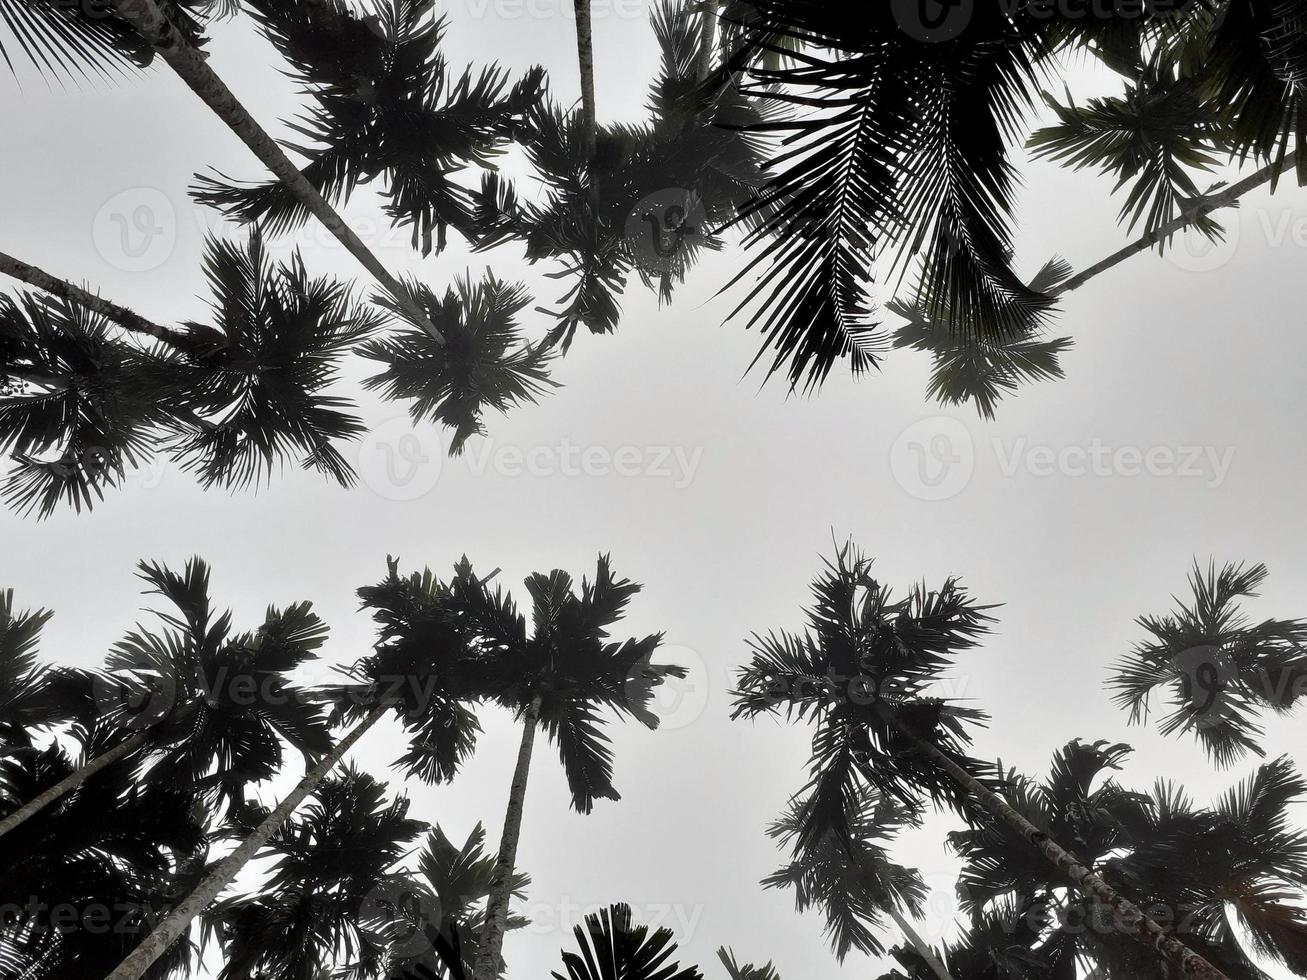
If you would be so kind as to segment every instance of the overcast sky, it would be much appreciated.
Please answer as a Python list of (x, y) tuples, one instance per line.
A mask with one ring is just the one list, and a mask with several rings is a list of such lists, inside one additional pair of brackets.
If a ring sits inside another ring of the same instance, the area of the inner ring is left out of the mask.
[[(265, 605), (309, 598), (333, 629), (326, 658), (344, 664), (365, 653), (373, 637), (353, 590), (382, 576), (386, 554), (445, 573), (463, 553), (524, 597), (520, 580), (536, 569), (592, 573), (597, 553), (611, 551), (616, 571), (644, 583), (621, 635), (666, 630), (669, 651), (695, 673), (661, 702), (664, 730), (614, 729), (619, 801), (576, 816), (553, 750), (538, 743), (518, 863), (534, 878), (526, 911), (538, 921), (506, 941), (511, 977), (545, 976), (583, 909), (620, 900), (676, 929), (687, 959), (722, 977), (711, 953), (726, 944), (743, 959), (774, 962), (784, 978), (873, 977), (888, 967), (855, 954), (838, 966), (815, 915), (795, 917), (791, 895), (758, 887), (780, 858), (762, 830), (803, 781), (808, 730), (776, 723), (730, 723), (727, 688), (750, 631), (799, 626), (810, 580), (835, 540), (852, 536), (897, 589), (958, 574), (981, 600), (1003, 603), (995, 636), (960, 665), (954, 688), (994, 714), (976, 752), (1042, 775), (1054, 748), (1075, 736), (1129, 741), (1139, 749), (1122, 778), (1142, 788), (1167, 775), (1206, 801), (1253, 767), (1213, 774), (1195, 744), (1128, 727), (1102, 687), (1109, 665), (1141, 637), (1134, 616), (1167, 610), (1193, 559), (1267, 561), (1271, 574), (1257, 614), (1307, 615), (1307, 510), (1302, 507), (1307, 194), (1286, 184), (1274, 198), (1263, 190), (1246, 198), (1226, 248), (1138, 256), (1066, 299), (1061, 329), (1075, 339), (1064, 381), (1032, 386), (1002, 405), (994, 423), (925, 400), (926, 360), (911, 353), (890, 357), (883, 372), (855, 383), (837, 370), (819, 396), (800, 399), (746, 371), (758, 338), (723, 320), (731, 305), (715, 296), (737, 263), (730, 251), (703, 262), (669, 309), (636, 283), (626, 293), (618, 335), (580, 338), (554, 375), (565, 387), (491, 426), (459, 459), (444, 459), (440, 433), (410, 426), (400, 404), (361, 400), (374, 435), (347, 450), (364, 479), (349, 491), (291, 469), (258, 494), (205, 493), (176, 469), (146, 471), (88, 515), (63, 511), (41, 523), (0, 512), (0, 587), (14, 587), (20, 605), (54, 608), (43, 651), (51, 659), (91, 667), (139, 616), (138, 558), (211, 561), (216, 597), (252, 628)], [(236, 231), (190, 204), (185, 190), (197, 170), (260, 177), (260, 165), (167, 69), (113, 86), (52, 91), (27, 74), (21, 91), (0, 83), (0, 247), (163, 322), (206, 317), (199, 260), (204, 230)], [(448, 6), (450, 60), (545, 65), (561, 102), (577, 98), (573, 27), (568, 0), (458, 0)], [(1056, 251), (1079, 269), (1126, 242), (1105, 180), (1024, 163), (1017, 255), (1030, 272)], [(487, 709), (477, 756), (451, 786), (407, 785), (416, 813), (461, 839), (479, 819), (497, 840), (519, 735), (509, 716)], [(658, 58), (643, 2), (596, 3), (595, 46), (600, 120), (637, 120)], [(389, 266), (441, 286), (469, 266), (528, 281), (548, 306), (562, 289), (526, 266), (516, 246), (473, 258), (459, 247), (425, 261), (408, 250), (406, 233), (385, 236), (375, 196), (360, 191), (346, 214)], [(214, 28), (210, 62), (266, 127), (293, 115), (298, 101), (269, 48), (244, 22)], [(951, 930), (954, 861), (942, 841), (953, 820), (938, 818), (903, 842), (897, 857), (920, 868), (936, 892), (927, 937)], [(294, 236), (311, 271), (357, 275), (353, 261), (315, 225)], [(353, 757), (383, 778), (403, 741), (389, 721), (366, 736)], [(1269, 722), (1268, 748), (1307, 762), (1300, 719)], [(1078, 94), (1110, 89), (1112, 80), (1083, 67), (1066, 75)], [(144, 244), (136, 219), (160, 232)]]

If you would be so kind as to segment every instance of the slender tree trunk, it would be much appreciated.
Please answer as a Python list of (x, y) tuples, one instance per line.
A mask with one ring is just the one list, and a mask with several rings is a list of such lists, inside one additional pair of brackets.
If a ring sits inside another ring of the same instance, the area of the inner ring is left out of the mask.
[(348, 751), (375, 723), (386, 712), (388, 705), (379, 705), (341, 739), (334, 749), (307, 772), (297, 785), (238, 847), (214, 866), (196, 888), (164, 918), (131, 954), (108, 976), (105, 980), (139, 980), (176, 940), (188, 931), (193, 920), (210, 905), (266, 843), (304, 800), (315, 791), (321, 782)]
[(190, 46), (153, 0), (115, 0), (116, 11), (133, 26), (199, 98), (208, 105), (294, 195), (355, 257), (430, 336), (443, 343), (444, 338), (408, 290), (386, 270), (379, 260), (292, 162), (281, 148), (247, 111), (198, 51)]
[(1077, 289), (1099, 274), (1117, 265), (1136, 254), (1151, 248), (1209, 213), (1234, 204), (1243, 194), (1264, 184), (1272, 182), (1284, 172), (1295, 166), (1296, 154), (1289, 154), (1283, 161), (1270, 164), (1229, 186), (1219, 193), (1205, 197), (1194, 207), (1152, 232), (1142, 237), (1075, 275), (1049, 294), (1055, 296)]
[(0, 820), (0, 837), (16, 828), (49, 805), (79, 786), (92, 776), (145, 745), (148, 736), (142, 731), (126, 739), (113, 748), (93, 758), (77, 770), (41, 793), (12, 813)]
[(574, 0), (576, 37), (582, 99), (582, 121), (585, 128), (586, 150), (586, 159), (593, 159), (595, 151), (597, 119), (595, 94), (591, 10), (590, 0)]
[(1036, 847), (1046, 859), (1070, 879), (1081, 893), (1111, 909), (1118, 921), (1133, 930), (1134, 938), (1154, 948), (1176, 968), (1178, 977), (1187, 980), (1230, 980), (1204, 958), (1178, 941), (1098, 875), (1024, 817), (1004, 800), (933, 745), (917, 736), (890, 713), (884, 716), (921, 751), (930, 757), (993, 816)]
[(702, 0), (702, 10), (700, 14), (699, 31), (699, 41), (700, 47), (697, 68), (697, 75), (701, 82), (711, 74), (714, 50), (715, 29), (718, 13), (718, 0)]
[(128, 309), (92, 294), (39, 268), (24, 262), (4, 252), (0, 252), (0, 272), (62, 298), (76, 302), (131, 331), (151, 336), (185, 352), (189, 350), (188, 336), (185, 332), (162, 326), (149, 321)]
[(506, 930), (516, 857), (522, 822), (525, 796), (541, 702), (538, 696), (523, 713), (523, 732), (506, 812), (505, 821), (489, 891), (485, 927), (474, 970), (474, 980), (495, 980), (499, 973), (499, 961)]
[(938, 980), (953, 980), (952, 976), (933, 950), (920, 936), (905, 917), (891, 903), (886, 905), (886, 910), (912, 946), (927, 964)]

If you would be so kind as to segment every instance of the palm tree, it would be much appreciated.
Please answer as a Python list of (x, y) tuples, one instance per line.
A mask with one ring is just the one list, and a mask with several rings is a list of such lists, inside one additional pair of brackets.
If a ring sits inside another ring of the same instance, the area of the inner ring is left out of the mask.
[(793, 888), (798, 912), (817, 905), (823, 910), (830, 941), (841, 963), (852, 948), (875, 957), (885, 952), (876, 934), (883, 914), (890, 919), (934, 973), (936, 980), (953, 980), (944, 965), (903, 914), (902, 908), (919, 917), (926, 890), (918, 872), (892, 862), (883, 844), (891, 840), (901, 827), (901, 816), (869, 792), (856, 797), (845, 820), (850, 836), (843, 840), (831, 831), (805, 848), (795, 844), (805, 820), (805, 800), (792, 801), (788, 811), (768, 828), (769, 836), (792, 848), (792, 861), (763, 880), (765, 888)]
[(703, 980), (703, 975), (695, 966), (681, 967), (675, 958), (679, 950), (670, 929), (651, 930), (646, 926), (636, 925), (629, 905), (618, 904), (586, 917), (584, 926), (573, 927), (579, 952), (563, 952), (564, 973), (554, 972), (550, 975), (557, 980)]
[(189, 894), (111, 974), (109, 980), (139, 980), (252, 860), (306, 798), (313, 794), (348, 752), (388, 711), (397, 712), (412, 736), (408, 753), (398, 761), (409, 772), (432, 782), (448, 780), (473, 748), (479, 727), (474, 715), (461, 703), (483, 696), (485, 671), (448, 599), (449, 590), (428, 571), (400, 579), (397, 562), (391, 560), (386, 580), (358, 591), (366, 607), (372, 608), (381, 633), (373, 653), (349, 668), (350, 682), (328, 687), (322, 695), (335, 705), (330, 721), (351, 726), (332, 749), (310, 766), (294, 788), (250, 829), (231, 852), (210, 868)]
[(326, 627), (304, 602), (279, 610), (271, 606), (259, 630), (232, 636), (230, 613), (215, 615), (209, 593), (209, 567), (197, 557), (189, 561), (180, 575), (157, 563), (140, 562), (139, 573), (152, 592), (166, 598), (176, 611), (157, 614), (164, 628), (158, 633), (139, 627), (113, 648), (106, 662), (110, 674), (97, 682), (97, 701), (105, 723), (104, 750), (0, 820), (0, 835), (9, 833), (109, 765), (146, 751), (152, 758), (151, 778), (165, 784), (188, 785), (236, 805), (243, 800), (245, 783), (270, 779), (282, 767), (281, 739), (307, 757), (316, 757), (331, 747), (321, 708), (308, 702), (288, 681), (288, 675), (310, 658), (325, 639)]
[(1218, 765), (1227, 766), (1250, 752), (1262, 754), (1258, 742), (1263, 731), (1255, 719), (1262, 710), (1288, 712), (1307, 691), (1306, 621), (1296, 619), (1251, 621), (1239, 601), (1254, 596), (1268, 573), (1264, 564), (1225, 564), (1218, 570), (1213, 562), (1204, 570), (1196, 564), (1187, 579), (1191, 598), (1170, 614), (1142, 617), (1137, 621), (1149, 636), (1118, 662), (1108, 683), (1118, 706), (1129, 709), (1131, 723), (1142, 723), (1149, 717), (1151, 697), (1158, 691), (1166, 697), (1172, 710), (1158, 721), (1162, 734), (1191, 733)]
[[(446, 24), (435, 16), (433, 0), (393, 0), (375, 5), (375, 14), (360, 19), (344, 3), (289, 4), (256, 0), (249, 5), (263, 32), (285, 58), (316, 106), (295, 129), (311, 139), (316, 147), (300, 149), (311, 159), (301, 175), (333, 205), (345, 202), (357, 184), (384, 176), (387, 213), (396, 224), (413, 226), (413, 247), (430, 253), (434, 234), (437, 251), (444, 247), (449, 226), (466, 235), (473, 235), (472, 193), (453, 179), (454, 173), (470, 166), (486, 167), (506, 145), (529, 138), (529, 114), (543, 95), (544, 71), (535, 67), (514, 83), (498, 66), (454, 76), (440, 48)], [(243, 186), (217, 177), (200, 178), (195, 197), (242, 221), (259, 221), (270, 231), (282, 232), (301, 223), (310, 215), (301, 198), (280, 180)]]
[(521, 720), (523, 731), (487, 906), (485, 931), (476, 960), (475, 975), (481, 980), (498, 976), (528, 779), (537, 727), (541, 727), (558, 748), (577, 812), (589, 813), (597, 799), (619, 799), (612, 783), (612, 758), (599, 709), (607, 708), (619, 717), (633, 716), (652, 729), (658, 718), (646, 708), (655, 687), (665, 676), (685, 676), (683, 667), (651, 663), (661, 639), (661, 634), (617, 642), (608, 640), (610, 628), (622, 618), (626, 606), (641, 587), (627, 579), (614, 579), (607, 556), (600, 556), (593, 583), (583, 579), (578, 596), (571, 576), (561, 570), (530, 576), (525, 583), (532, 600), (533, 631), (528, 635), (526, 618), (498, 587), (492, 592), (464, 561), (451, 584), (452, 602), (472, 641), (490, 667), (482, 694), (512, 711)]
[[(1237, 919), (1248, 928), (1254, 948), (1300, 972), (1307, 938), (1307, 922), (1293, 897), (1302, 894), (1307, 866), (1307, 837), (1289, 828), (1287, 808), (1304, 793), (1304, 783), (1285, 758), (1270, 763), (1207, 809), (1197, 809), (1180, 790), (1161, 780), (1150, 795), (1127, 791), (1113, 780), (1097, 781), (1104, 770), (1117, 767), (1130, 750), (1125, 746), (1074, 742), (1057, 752), (1050, 777), (1039, 784), (1014, 774), (1007, 780), (1013, 804), (1051, 834), (1076, 841), (1077, 850), (1107, 878), (1131, 890), (1143, 907), (1167, 910), (1176, 932), (1229, 977), (1264, 977), (1238, 939), (1232, 923)], [(979, 824), (949, 838), (966, 862), (958, 886), (966, 908), (975, 915), (1002, 910), (1013, 920), (1041, 925), (1031, 951), (1049, 971), (1067, 969), (1078, 960), (1094, 964), (1102, 977), (1164, 977), (1165, 967), (1122, 933), (1118, 925), (1067, 892), (1066, 885), (1008, 837)]]
[[(9, 910), (0, 926), (0, 974), (36, 980), (107, 974), (202, 864), (208, 847), (204, 802), (192, 789), (148, 778), (137, 755), (108, 766), (45, 811), (41, 820), (29, 821), (0, 840), (0, 904)], [(20, 799), (80, 767), (57, 743), (44, 750), (3, 759), (4, 783)], [(82, 761), (99, 756), (110, 733), (103, 724), (72, 729), (81, 746)], [(178, 944), (150, 977), (161, 978), (195, 961), (196, 949), (189, 944)], [(74, 909), (78, 918), (70, 924), (63, 915)]]
[(385, 784), (348, 766), (339, 774), (328, 778), (317, 788), (315, 801), (299, 816), (288, 820), (267, 843), (267, 854), (276, 858), (270, 874), (257, 894), (219, 901), (205, 916), (205, 925), (220, 935), (226, 957), (220, 980), (235, 980), (251, 976), (316, 977), (341, 958), (353, 963), (352, 969), (366, 970), (385, 956), (390, 929), (387, 885), (398, 894), (405, 886), (393, 870), (427, 825), (408, 816), (409, 801), (402, 797), (387, 801)]
[(970, 740), (968, 725), (984, 719), (983, 713), (946, 702), (928, 693), (959, 652), (973, 648), (991, 619), (953, 579), (932, 592), (918, 586), (898, 601), (869, 574), (869, 562), (849, 547), (844, 547), (813, 584), (815, 604), (808, 612), (809, 630), (800, 635), (773, 632), (752, 637), (752, 661), (740, 669), (735, 717), (777, 713), (815, 722), (808, 803), (796, 839), (800, 847), (810, 847), (827, 832), (849, 841), (848, 802), (867, 785), (916, 813), (926, 801), (951, 803), (960, 813), (977, 815), (980, 810), (1033, 847), (1085, 895), (1100, 902), (1185, 977), (1221, 978), (1209, 963), (1173, 937), (1120, 892), (1022, 814), (989, 786), (991, 768), (964, 755)]
[(15, 612), (13, 589), (0, 590), (0, 752), (15, 746), (31, 746), (30, 733), (70, 721), (88, 709), (90, 692), (85, 676), (77, 672), (41, 663), (36, 656), (40, 633), (54, 614), (46, 609)]

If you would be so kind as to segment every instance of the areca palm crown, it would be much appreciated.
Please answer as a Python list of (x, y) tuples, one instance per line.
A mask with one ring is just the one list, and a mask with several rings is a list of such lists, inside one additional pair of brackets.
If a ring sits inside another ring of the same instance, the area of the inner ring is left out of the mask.
[[(823, 912), (828, 940), (841, 962), (853, 948), (872, 957), (886, 952), (878, 933), (889, 919), (926, 958), (934, 956), (902, 914), (920, 916), (927, 889), (916, 871), (893, 862), (886, 847), (902, 826), (902, 815), (873, 795), (865, 792), (855, 796), (851, 812), (845, 820), (850, 836), (844, 840), (831, 831), (807, 847), (795, 846), (805, 819), (805, 800), (796, 800), (768, 829), (769, 836), (792, 848), (791, 861), (762, 881), (769, 888), (794, 888), (797, 911), (815, 907)], [(937, 976), (935, 980), (949, 980), (948, 976)]]
[[(1266, 975), (1247, 948), (1301, 972), (1307, 924), (1300, 907), (1307, 839), (1288, 825), (1288, 808), (1303, 795), (1304, 783), (1286, 758), (1267, 764), (1208, 808), (1197, 808), (1179, 788), (1161, 780), (1150, 794), (1131, 792), (1100, 773), (1118, 766), (1130, 750), (1123, 745), (1071, 743), (1056, 753), (1051, 775), (1040, 783), (1012, 773), (1007, 797), (1041, 827), (1076, 843), (1077, 854), (1131, 894), (1138, 904), (1168, 918), (1172, 929), (1230, 978), (1263, 980)], [(1005, 836), (978, 825), (949, 837), (965, 862), (958, 886), (963, 906), (978, 922), (986, 915), (1000, 915), (1027, 928), (1030, 956), (1053, 976), (1073, 976), (1080, 963), (1109, 978), (1168, 976), (1161, 964), (1127, 935), (1128, 930), (1107, 909), (1086, 903)]]
[[(39, 980), (106, 975), (186, 887), (204, 861), (208, 846), (206, 812), (200, 797), (190, 789), (149, 778), (139, 754), (106, 767), (48, 809), (39, 820), (29, 821), (0, 839), (0, 904), (8, 910), (0, 929), (0, 974)], [(107, 733), (103, 728), (74, 727), (73, 734), (81, 746), (81, 759), (70, 757), (60, 744), (4, 761), (5, 782), (19, 801), (73, 772), (104, 751)], [(158, 978), (185, 971), (198, 952), (191, 943), (175, 946), (150, 976)]]
[(1170, 710), (1157, 719), (1163, 734), (1185, 733), (1194, 736), (1218, 765), (1228, 765), (1250, 753), (1261, 754), (1259, 715), (1263, 712), (1289, 712), (1307, 692), (1307, 623), (1299, 619), (1251, 619), (1241, 604), (1255, 595), (1268, 574), (1264, 564), (1209, 564), (1205, 569), (1196, 564), (1188, 577), (1188, 594), (1170, 614), (1142, 616), (1137, 622), (1148, 635), (1117, 663), (1108, 684), (1118, 705), (1129, 710), (1132, 724), (1148, 720), (1154, 698), (1164, 698)]
[(1131, 926), (1131, 936), (1183, 975), (1218, 980), (1223, 974), (1147, 914), (1124, 893), (996, 792), (995, 769), (965, 756), (969, 724), (982, 719), (984, 714), (929, 695), (929, 685), (938, 680), (957, 651), (969, 649), (986, 630), (989, 618), (952, 579), (935, 592), (919, 586), (897, 603), (869, 573), (869, 563), (848, 545), (812, 586), (815, 600), (807, 615), (810, 628), (805, 633), (754, 635), (752, 661), (740, 668), (735, 717), (774, 713), (815, 723), (804, 816), (795, 837), (800, 847), (811, 847), (827, 833), (849, 840), (849, 801), (867, 785), (916, 814), (927, 801), (951, 804), (964, 818), (988, 821), (1023, 841), (1088, 898), (1094, 899)]
[(641, 586), (629, 580), (614, 578), (607, 556), (600, 556), (593, 582), (583, 579), (578, 595), (572, 577), (562, 570), (533, 574), (525, 582), (532, 601), (532, 630), (511, 597), (477, 577), (468, 562), (461, 563), (451, 584), (452, 602), (488, 671), (482, 696), (510, 710), (522, 720), (523, 732), (487, 912), (487, 925), (477, 964), (477, 977), (494, 977), (497, 972), (535, 735), (538, 726), (556, 744), (577, 811), (588, 814), (597, 799), (618, 799), (612, 780), (612, 755), (604, 730), (604, 708), (621, 717), (633, 716), (652, 729), (659, 719), (648, 707), (655, 686), (668, 676), (685, 677), (684, 667), (651, 662), (662, 638), (661, 634), (615, 642), (608, 634)]
[(90, 681), (84, 674), (39, 662), (37, 650), (41, 632), (53, 614), (47, 610), (16, 611), (13, 590), (0, 590), (0, 754), (30, 746), (32, 733), (85, 715), (90, 706)]
[(282, 768), (283, 741), (309, 760), (329, 750), (331, 742), (323, 710), (294, 686), (289, 675), (312, 658), (326, 636), (326, 627), (305, 602), (279, 609), (270, 606), (262, 624), (253, 631), (233, 633), (231, 613), (216, 611), (211, 601), (209, 566), (195, 557), (179, 573), (157, 563), (141, 562), (139, 576), (173, 608), (156, 614), (162, 629), (133, 629), (110, 653), (100, 699), (108, 722), (151, 733), (158, 780), (181, 780), (236, 805), (242, 802), (247, 784), (268, 780)]
[(344, 963), (360, 977), (376, 975), (389, 950), (388, 938), (395, 925), (387, 899), (403, 891), (395, 869), (426, 825), (408, 816), (407, 798), (386, 799), (386, 785), (349, 767), (319, 785), (312, 803), (279, 830), (266, 847), (273, 866), (256, 894), (222, 900), (205, 917), (205, 926), (220, 935), (225, 961), (221, 980), (254, 976), (287, 979), (320, 976), (329, 968)]

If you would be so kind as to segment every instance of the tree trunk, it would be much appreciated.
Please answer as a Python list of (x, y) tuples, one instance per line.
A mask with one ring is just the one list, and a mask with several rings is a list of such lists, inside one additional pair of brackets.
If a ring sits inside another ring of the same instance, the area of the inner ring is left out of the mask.
[(705, 80), (711, 72), (713, 59), (718, 0), (702, 0), (702, 10), (700, 14), (699, 31), (699, 51), (697, 69), (697, 74), (700, 81)]
[(62, 298), (73, 301), (109, 319), (128, 330), (151, 336), (185, 352), (189, 350), (189, 338), (185, 332), (162, 326), (149, 321), (130, 310), (92, 294), (70, 283), (5, 253), (0, 251), (0, 272)]
[(111, 749), (93, 758), (77, 770), (41, 793), (12, 813), (0, 820), (0, 837), (11, 831), (55, 801), (79, 786), (92, 776), (145, 745), (147, 741), (146, 733), (138, 732)]
[(205, 910), (231, 882), (297, 808), (316, 788), (359, 738), (366, 733), (387, 710), (387, 705), (379, 705), (362, 721), (343, 737), (333, 750), (309, 770), (297, 785), (241, 844), (212, 868), (198, 886), (164, 918), (130, 955), (108, 976), (105, 980), (139, 980), (179, 937), (186, 933), (195, 917)]
[(590, 0), (574, 0), (576, 38), (582, 98), (582, 121), (585, 128), (586, 159), (593, 159), (595, 151), (597, 119), (594, 79), (592, 29)]
[(377, 258), (285, 154), (281, 148), (253, 118), (207, 63), (204, 56), (189, 45), (153, 0), (115, 0), (116, 11), (133, 26), (199, 98), (208, 105), (294, 195), (298, 201), (318, 219), (397, 301), (422, 329), (442, 344), (445, 339), (406, 288), (388, 272)]
[(1132, 930), (1133, 937), (1155, 949), (1170, 962), (1183, 980), (1230, 980), (1204, 958), (1178, 941), (1128, 899), (1029, 821), (1004, 800), (933, 745), (917, 736), (891, 714), (886, 713), (887, 720), (920, 750), (929, 756), (993, 816), (1036, 847), (1046, 859), (1068, 877), (1082, 894), (1101, 903), (1111, 910), (1118, 921)]
[(886, 910), (909, 943), (927, 964), (938, 980), (953, 980), (952, 976), (933, 950), (920, 936), (904, 916), (903, 917), (892, 903), (886, 905)]
[(510, 898), (530, 766), (541, 701), (537, 696), (523, 714), (523, 732), (509, 798), (501, 841), (490, 886), (484, 931), (474, 970), (474, 980), (494, 980), (499, 974), (499, 961), (507, 925)]
[(1078, 288), (1099, 274), (1121, 263), (1130, 257), (1155, 245), (1187, 227), (1196, 220), (1214, 211), (1234, 204), (1244, 194), (1257, 187), (1275, 180), (1285, 171), (1295, 166), (1296, 154), (1289, 154), (1283, 161), (1270, 164), (1216, 194), (1202, 198), (1197, 205), (1164, 225), (1080, 272), (1052, 291), (1050, 296), (1057, 296)]

